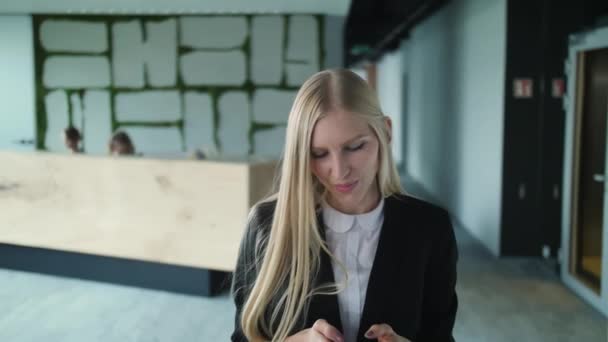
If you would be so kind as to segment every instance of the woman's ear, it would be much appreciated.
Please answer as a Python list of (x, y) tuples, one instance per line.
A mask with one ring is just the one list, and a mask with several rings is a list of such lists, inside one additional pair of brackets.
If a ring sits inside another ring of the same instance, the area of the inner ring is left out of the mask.
[(385, 123), (387, 127), (388, 138), (388, 142), (391, 143), (392, 141), (392, 121), (390, 117), (386, 116), (385, 117)]

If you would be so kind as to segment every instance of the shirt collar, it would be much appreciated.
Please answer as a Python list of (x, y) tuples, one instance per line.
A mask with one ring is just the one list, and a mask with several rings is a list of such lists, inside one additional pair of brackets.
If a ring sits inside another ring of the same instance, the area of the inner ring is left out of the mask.
[(376, 207), (371, 211), (363, 214), (353, 215), (343, 213), (326, 204), (323, 205), (322, 211), (324, 223), (332, 232), (343, 233), (348, 231), (357, 223), (365, 230), (371, 230), (379, 228), (379, 222), (383, 214), (384, 200), (383, 197)]

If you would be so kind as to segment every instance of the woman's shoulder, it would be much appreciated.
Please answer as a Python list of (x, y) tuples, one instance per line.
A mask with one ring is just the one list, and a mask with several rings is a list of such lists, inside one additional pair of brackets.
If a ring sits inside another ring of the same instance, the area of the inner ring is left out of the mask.
[(273, 212), (276, 205), (276, 201), (265, 201), (255, 204), (250, 210), (244, 232), (241, 242), (240, 253), (242, 260), (250, 260), (245, 263), (253, 263), (252, 260), (256, 260), (258, 254), (262, 252), (269, 236), (272, 223)]
[(264, 200), (257, 203), (251, 208), (248, 219), (248, 223), (249, 229), (256, 233), (260, 232), (268, 232), (272, 223), (272, 221), (277, 202), (276, 199), (271, 199), (267, 200)]
[(407, 194), (395, 194), (386, 199), (391, 214), (401, 216), (401, 221), (405, 222), (414, 223), (415, 225), (424, 227), (423, 231), (431, 233), (431, 236), (450, 234), (453, 229), (450, 216), (448, 211), (440, 206)]
[(253, 206), (251, 210), (249, 215), (251, 219), (261, 220), (265, 220), (273, 217), (274, 213), (277, 203), (277, 199), (267, 199), (269, 200), (264, 200), (257, 203)]
[(387, 198), (388, 202), (398, 209), (407, 209), (409, 213), (413, 209), (416, 213), (422, 215), (427, 216), (429, 215), (433, 217), (447, 215), (449, 216), (448, 211), (440, 206), (429, 202), (425, 200), (418, 198), (408, 194), (394, 194)]

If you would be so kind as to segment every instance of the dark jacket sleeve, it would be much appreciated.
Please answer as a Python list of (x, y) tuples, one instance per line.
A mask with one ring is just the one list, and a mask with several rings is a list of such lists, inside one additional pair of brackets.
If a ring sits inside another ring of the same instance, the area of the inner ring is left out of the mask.
[(454, 342), (452, 331), (454, 326), (458, 302), (455, 288), (456, 284), (456, 277), (458, 253), (454, 232), (448, 213), (442, 210), (439, 220), (435, 221), (437, 226), (434, 231), (437, 236), (433, 238), (430, 258), (425, 277), (425, 288), (423, 302), (422, 328), (413, 342), (423, 342), (427, 341), (440, 342)]
[(267, 231), (269, 227), (263, 227), (262, 225), (269, 221), (267, 216), (268, 212), (268, 208), (263, 208), (256, 206), (252, 211), (249, 217), (241, 243), (232, 282), (231, 291), (236, 308), (234, 331), (231, 336), (231, 341), (236, 342), (246, 342), (247, 340), (243, 333), (240, 321), (243, 306), (256, 279), (257, 273), (255, 260), (261, 252), (263, 248), (263, 233)]
[(248, 222), (240, 245), (238, 258), (233, 277), (231, 289), (232, 296), (236, 307), (235, 322), (234, 330), (231, 336), (231, 341), (236, 342), (246, 342), (247, 340), (243, 333), (240, 322), (240, 318), (243, 306), (253, 281), (249, 273), (255, 272), (254, 260), (255, 256), (254, 253), (255, 235), (253, 231), (255, 222), (255, 212), (250, 217)]

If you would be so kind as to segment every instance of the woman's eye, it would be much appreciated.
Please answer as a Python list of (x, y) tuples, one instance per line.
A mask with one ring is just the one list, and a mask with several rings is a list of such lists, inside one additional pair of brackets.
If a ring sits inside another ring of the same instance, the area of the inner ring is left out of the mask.
[(327, 154), (327, 152), (311, 152), (311, 154), (312, 158), (317, 159), (319, 159), (325, 157)]
[(356, 151), (362, 149), (365, 144), (365, 142), (360, 143), (355, 145), (349, 146), (348, 145), (346, 149), (349, 151)]

